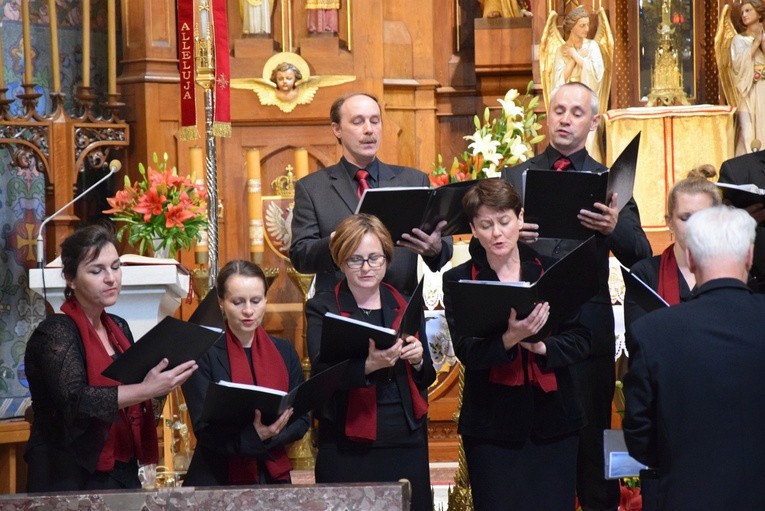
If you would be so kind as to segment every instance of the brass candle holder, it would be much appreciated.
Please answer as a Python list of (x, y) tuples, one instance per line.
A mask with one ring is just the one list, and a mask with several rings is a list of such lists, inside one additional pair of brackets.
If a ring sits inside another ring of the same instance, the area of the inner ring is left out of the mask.
[[(313, 426), (311, 425), (303, 438), (293, 443), (288, 450), (288, 455), (294, 467), (299, 470), (311, 470), (315, 467), (316, 451)], [(314, 276), (313, 274), (304, 274), (299, 272), (290, 266), (287, 270), (288, 276), (298, 287), (301, 290), (303, 298), (303, 317), (305, 317), (305, 306)], [(306, 356), (302, 361), (301, 365), (306, 379), (310, 377), (311, 369), (311, 360)], [(306, 325), (304, 321), (302, 334), (305, 341)]]

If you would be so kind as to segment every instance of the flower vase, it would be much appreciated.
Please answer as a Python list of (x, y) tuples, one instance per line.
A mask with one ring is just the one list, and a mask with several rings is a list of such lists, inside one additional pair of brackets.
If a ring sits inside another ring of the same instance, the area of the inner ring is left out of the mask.
[(159, 247), (164, 240), (161, 238), (153, 238), (152, 241), (153, 257), (165, 259), (169, 257), (170, 248), (169, 244), (165, 244), (165, 246)]

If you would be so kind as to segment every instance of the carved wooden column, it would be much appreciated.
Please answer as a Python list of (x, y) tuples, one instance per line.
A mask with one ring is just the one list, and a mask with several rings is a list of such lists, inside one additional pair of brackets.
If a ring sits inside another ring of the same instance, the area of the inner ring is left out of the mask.
[(137, 174), (137, 162), (151, 162), (151, 152), (168, 152), (171, 165), (177, 165), (177, 155), (174, 150), (178, 144), (175, 138), (180, 119), (178, 91), (179, 75), (177, 67), (175, 2), (171, 0), (137, 0), (121, 3), (122, 15), (123, 66), (121, 75), (118, 79), (123, 99), (126, 104), (125, 119), (130, 126), (134, 142), (129, 151), (127, 160), (123, 166), (132, 178)]

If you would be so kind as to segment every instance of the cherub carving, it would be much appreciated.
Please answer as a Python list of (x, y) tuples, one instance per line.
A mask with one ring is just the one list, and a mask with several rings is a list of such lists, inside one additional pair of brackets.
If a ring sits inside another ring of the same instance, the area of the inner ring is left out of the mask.
[(748, 153), (765, 142), (765, 38), (763, 32), (763, 19), (765, 15), (765, 8), (759, 0), (749, 0), (742, 3), (732, 12), (729, 4), (723, 7), (715, 37), (715, 50), (719, 76), (727, 103), (737, 108), (738, 131), (736, 135), (736, 155)]
[(341, 75), (311, 76), (309, 67), (306, 61), (297, 54), (289, 52), (283, 52), (270, 57), (264, 66), (262, 78), (237, 78), (231, 80), (231, 88), (251, 90), (257, 94), (260, 104), (266, 106), (276, 106), (284, 112), (289, 113), (298, 105), (310, 104), (319, 88), (337, 85), (353, 81), (357, 78), (352, 75)]
[[(557, 26), (558, 14), (554, 11), (550, 12), (541, 38), (540, 49), (540, 70), (545, 106), (549, 109), (549, 96), (554, 88), (564, 83), (574, 81), (583, 83), (595, 91), (599, 99), (599, 113), (604, 113), (607, 109), (610, 94), (614, 49), (614, 40), (604, 8), (599, 9), (597, 14), (598, 26), (594, 39), (588, 39), (590, 17), (584, 7), (577, 7), (567, 14), (562, 25), (563, 35)], [(600, 142), (599, 129), (588, 137), (587, 147), (590, 155), (602, 162), (603, 153)]]

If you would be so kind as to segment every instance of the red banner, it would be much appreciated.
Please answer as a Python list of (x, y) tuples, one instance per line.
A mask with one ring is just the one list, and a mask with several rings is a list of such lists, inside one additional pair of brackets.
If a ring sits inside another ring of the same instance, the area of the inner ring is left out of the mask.
[(180, 136), (181, 140), (192, 140), (198, 138), (198, 134), (196, 122), (195, 73), (194, 20), (194, 0), (177, 0), (177, 40), (180, 80), (181, 126)]
[(226, 0), (211, 0), (213, 12), (213, 22), (215, 57), (215, 89), (214, 112), (213, 134), (217, 136), (231, 136), (230, 110), (230, 68), (226, 4)]

